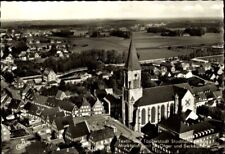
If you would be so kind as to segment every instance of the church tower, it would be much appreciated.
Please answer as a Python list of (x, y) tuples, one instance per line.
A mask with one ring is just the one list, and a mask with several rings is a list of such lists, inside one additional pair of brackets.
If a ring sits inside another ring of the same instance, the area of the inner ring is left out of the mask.
[(129, 47), (127, 59), (125, 63), (124, 76), (124, 82), (122, 100), (122, 116), (123, 122), (126, 126), (131, 127), (131, 125), (134, 121), (133, 114), (134, 116), (134, 104), (138, 99), (142, 97), (143, 91), (141, 85), (141, 67), (138, 60), (136, 49), (134, 45), (133, 39), (131, 38), (130, 46)]

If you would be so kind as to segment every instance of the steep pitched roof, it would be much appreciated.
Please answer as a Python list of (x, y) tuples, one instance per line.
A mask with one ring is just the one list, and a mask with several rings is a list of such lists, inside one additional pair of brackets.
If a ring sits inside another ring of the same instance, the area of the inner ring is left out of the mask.
[(90, 139), (95, 142), (101, 141), (109, 138), (113, 138), (114, 137), (114, 133), (113, 128), (106, 127), (106, 128), (100, 130), (94, 131), (90, 134)]
[(179, 94), (178, 95), (181, 100), (186, 93), (188, 89), (191, 93), (192, 91), (192, 89), (189, 84), (185, 83), (181, 84), (168, 85), (155, 87), (151, 88), (147, 88), (143, 89), (143, 96), (137, 101), (135, 103), (136, 106), (142, 106), (154, 104), (165, 102), (172, 101), (175, 99), (175, 94)]
[(138, 60), (136, 49), (134, 45), (133, 39), (131, 39), (130, 45), (129, 47), (127, 59), (125, 64), (125, 68), (129, 70), (141, 70), (141, 67)]
[(80, 123), (79, 123), (75, 125), (71, 125), (69, 126), (67, 134), (72, 138), (78, 138), (89, 134), (90, 132), (86, 122), (85, 121)]
[(154, 104), (162, 102), (165, 102), (174, 100), (174, 93), (173, 86), (171, 85), (167, 85), (169, 86), (162, 86), (150, 88), (143, 89), (143, 96), (136, 102), (135, 103), (136, 106), (142, 106)]
[(74, 125), (72, 116), (68, 116), (64, 117), (57, 117), (54, 119), (57, 129), (60, 130), (65, 129), (63, 128), (67, 125)]

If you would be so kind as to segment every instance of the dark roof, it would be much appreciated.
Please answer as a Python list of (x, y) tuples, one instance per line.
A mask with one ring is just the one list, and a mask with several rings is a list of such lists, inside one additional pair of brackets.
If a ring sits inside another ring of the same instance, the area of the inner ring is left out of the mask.
[(18, 109), (20, 105), (21, 101), (11, 101), (9, 105), (8, 106), (9, 109)]
[(45, 120), (47, 120), (48, 117), (50, 122), (51, 122), (57, 117), (61, 117), (65, 116), (64, 112), (59, 112), (59, 110), (56, 106), (56, 108), (45, 108), (41, 113), (41, 117)]
[(113, 96), (114, 95), (109, 94), (107, 95), (105, 96), (107, 97), (103, 98), (109, 101), (111, 105), (120, 103), (120, 100)]
[(184, 123), (184, 121), (182, 117), (178, 115), (173, 115), (171, 116), (167, 119), (166, 120), (162, 120), (159, 124), (159, 126), (160, 126), (169, 130), (177, 133), (181, 133), (186, 132), (191, 130), (191, 127), (190, 127)]
[(205, 121), (198, 123), (191, 126), (191, 127), (194, 131), (194, 133), (196, 133), (210, 129), (215, 129), (216, 127), (212, 125), (209, 121)]
[(106, 90), (104, 89), (97, 89), (96, 92), (97, 97), (100, 99), (104, 98), (107, 94)]
[(75, 106), (73, 103), (68, 100), (62, 100), (64, 101), (59, 101), (58, 106), (62, 109), (66, 111), (72, 112)]
[(86, 96), (86, 98), (92, 108), (94, 106), (97, 100), (96, 98), (90, 95), (88, 96)]
[(170, 86), (162, 86), (150, 88), (143, 89), (143, 96), (137, 101), (135, 103), (136, 106), (143, 106), (147, 105), (154, 104), (162, 102), (166, 102), (174, 100), (174, 93), (173, 86), (169, 85)]
[(90, 134), (90, 139), (95, 142), (101, 141), (109, 138), (113, 138), (114, 136), (114, 132), (113, 128), (107, 127), (105, 128), (100, 130), (94, 131)]
[(60, 130), (65, 129), (63, 128), (67, 125), (74, 125), (72, 116), (68, 116), (64, 117), (57, 117), (54, 119), (57, 129)]
[(208, 85), (206, 85), (198, 87), (193, 87), (193, 92), (196, 93), (208, 91), (212, 91), (211, 92), (217, 91), (218, 87), (217, 89), (216, 85), (212, 84)]
[(186, 94), (187, 90), (191, 90), (189, 91), (192, 92), (192, 90), (189, 84), (185, 83), (181, 83), (183, 84), (178, 84), (170, 85), (160, 86), (151, 88), (147, 88), (143, 89), (143, 96), (134, 104), (137, 106), (142, 106), (154, 104), (164, 102), (173, 101), (175, 98), (175, 94), (178, 94), (179, 98), (184, 98), (182, 97)]
[(67, 134), (72, 138), (78, 138), (89, 134), (90, 132), (86, 122), (80, 122), (82, 123), (78, 123), (74, 125), (70, 125), (68, 129)]
[(125, 68), (128, 70), (141, 70), (141, 67), (138, 60), (136, 49), (133, 42), (133, 39), (131, 39), (130, 45), (129, 47), (127, 59), (125, 64)]
[(34, 96), (34, 102), (36, 103), (45, 105), (48, 99), (48, 97), (36, 94)]

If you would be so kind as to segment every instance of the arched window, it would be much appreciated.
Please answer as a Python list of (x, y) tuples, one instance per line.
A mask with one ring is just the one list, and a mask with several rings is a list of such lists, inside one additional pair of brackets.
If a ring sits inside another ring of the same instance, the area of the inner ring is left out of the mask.
[(174, 104), (171, 104), (170, 107), (170, 115), (173, 115), (174, 113)]
[(163, 104), (161, 107), (161, 119), (165, 118), (165, 106)]
[(151, 112), (151, 123), (154, 123), (155, 121), (156, 114), (156, 110), (155, 107), (152, 107)]
[(144, 108), (142, 110), (142, 124), (143, 126), (146, 122), (146, 112)]

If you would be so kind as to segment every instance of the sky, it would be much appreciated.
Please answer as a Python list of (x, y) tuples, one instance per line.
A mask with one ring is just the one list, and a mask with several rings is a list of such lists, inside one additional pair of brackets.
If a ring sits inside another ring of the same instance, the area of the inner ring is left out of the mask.
[(77, 2), (1, 2), (1, 20), (54, 20), (87, 19), (144, 19), (167, 18), (178, 18), (201, 17), (223, 17), (223, 1), (159, 1), (122, 1), (107, 2), (102, 1), (88, 2), (81, 2), (75, 1)]

